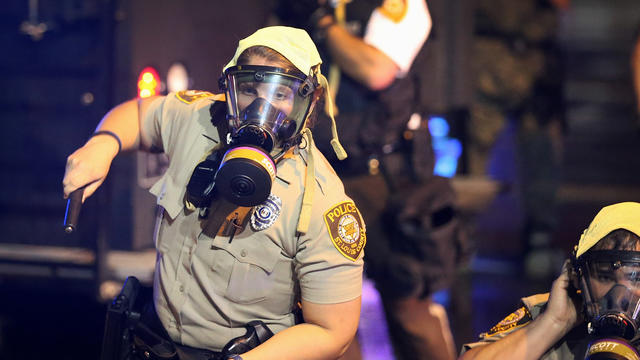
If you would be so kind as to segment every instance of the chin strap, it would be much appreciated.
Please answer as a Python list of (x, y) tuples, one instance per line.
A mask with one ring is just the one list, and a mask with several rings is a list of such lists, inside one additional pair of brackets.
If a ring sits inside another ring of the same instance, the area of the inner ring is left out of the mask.
[(343, 160), (347, 158), (347, 154), (342, 146), (339, 141), (337, 130), (336, 122), (334, 116), (333, 110), (334, 106), (328, 81), (322, 74), (318, 73), (318, 80), (321, 86), (322, 86), (327, 90), (324, 92), (325, 100), (327, 103), (328, 114), (331, 120), (331, 126), (332, 138), (330, 142), (334, 151), (336, 155), (339, 160)]

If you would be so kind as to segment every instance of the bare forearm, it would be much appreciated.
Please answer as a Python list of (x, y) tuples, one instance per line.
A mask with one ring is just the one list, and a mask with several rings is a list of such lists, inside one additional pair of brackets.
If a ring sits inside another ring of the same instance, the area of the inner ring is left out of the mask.
[(360, 297), (342, 303), (332, 304), (318, 304), (302, 300), (302, 309), (306, 323), (293, 326), (278, 333), (262, 345), (243, 355), (244, 360), (295, 359), (299, 360), (308, 359), (335, 359), (342, 355), (354, 337), (358, 324), (360, 309)]
[(340, 337), (328, 330), (320, 326), (306, 323), (303, 323), (279, 332), (266, 342), (258, 347), (242, 355), (243, 360), (252, 360), (256, 359), (265, 360), (269, 360), (273, 359), (282, 360), (294, 359), (298, 360), (331, 359), (336, 359), (343, 354), (355, 334), (355, 329), (350, 337), (348, 336)]
[(356, 80), (373, 90), (380, 90), (385, 88), (393, 82), (399, 69), (397, 65), (385, 54), (376, 48), (369, 45), (360, 39), (350, 34), (346, 29), (339, 25), (332, 25), (327, 30), (327, 42), (329, 50), (333, 59), (344, 72)]
[(119, 151), (123, 151), (149, 147), (141, 136), (140, 127), (140, 114), (151, 101), (146, 99), (138, 104), (138, 100), (134, 99), (123, 103), (117, 106), (104, 116), (95, 131), (106, 131), (111, 133), (104, 133), (93, 136), (81, 147), (68, 157), (63, 180), (63, 192), (65, 197), (80, 187), (85, 186), (83, 200), (92, 195), (97, 188), (103, 183), (109, 171), (112, 161)]
[(460, 359), (467, 360), (473, 359), (476, 360), (507, 358), (512, 359), (531, 360), (538, 359), (567, 333), (568, 330), (556, 324), (550, 319), (546, 317), (542, 314), (528, 325), (498, 341), (487, 345), (476, 347), (466, 352)]

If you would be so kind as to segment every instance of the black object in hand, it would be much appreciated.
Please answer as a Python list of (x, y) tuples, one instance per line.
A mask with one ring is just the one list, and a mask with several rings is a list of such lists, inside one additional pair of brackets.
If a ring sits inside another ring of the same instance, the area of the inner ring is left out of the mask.
[(64, 220), (63, 226), (65, 232), (70, 234), (76, 229), (78, 222), (80, 212), (82, 205), (82, 200), (85, 187), (81, 187), (73, 191), (68, 197)]

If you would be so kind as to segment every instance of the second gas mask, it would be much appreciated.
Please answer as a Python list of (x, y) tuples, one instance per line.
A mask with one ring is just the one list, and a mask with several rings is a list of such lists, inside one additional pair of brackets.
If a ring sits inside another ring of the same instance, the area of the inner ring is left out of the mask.
[(640, 324), (640, 252), (634, 251), (608, 250), (593, 250), (586, 253), (577, 260), (577, 272), (584, 302), (586, 319), (588, 323), (588, 331), (597, 338), (590, 344), (586, 355), (586, 359), (640, 359), (635, 348), (628, 343), (637, 335)]

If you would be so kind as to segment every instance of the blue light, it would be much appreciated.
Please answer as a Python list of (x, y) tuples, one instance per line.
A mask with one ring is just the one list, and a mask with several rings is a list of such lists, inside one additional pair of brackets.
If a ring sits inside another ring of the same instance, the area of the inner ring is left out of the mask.
[(428, 126), (430, 132), (432, 136), (432, 146), (434, 150), (435, 156), (434, 174), (445, 177), (452, 177), (456, 174), (459, 158), (462, 153), (462, 143), (457, 139), (448, 137), (448, 135), (450, 128), (446, 119), (439, 116), (434, 116), (429, 119)]
[(448, 135), (450, 128), (448, 123), (446, 119), (442, 117), (436, 116), (432, 116), (434, 117), (430, 117), (428, 124), (429, 130), (433, 138), (434, 137), (445, 137)]

